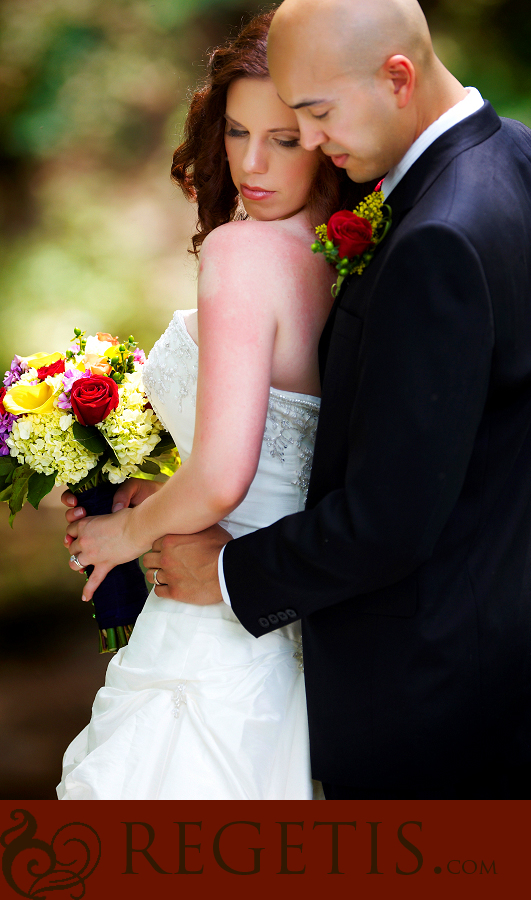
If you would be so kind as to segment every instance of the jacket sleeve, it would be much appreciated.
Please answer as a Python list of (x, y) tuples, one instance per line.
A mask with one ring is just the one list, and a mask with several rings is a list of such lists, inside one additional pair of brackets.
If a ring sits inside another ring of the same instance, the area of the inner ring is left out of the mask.
[[(490, 296), (478, 252), (458, 230), (437, 222), (410, 229), (391, 249), (374, 284), (364, 318), (359, 349), (352, 352), (353, 386), (350, 397), (327, 397), (327, 381), (336, 361), (329, 356), (323, 389), (323, 403), (334, 403), (338, 416), (348, 416), (346, 466), (339, 486), (325, 495), (315, 507), (284, 518), (270, 526), (227, 544), (223, 561), (225, 578), (233, 609), (244, 626), (256, 636), (283, 625), (285, 611), (292, 619), (391, 585), (406, 577), (429, 558), (462, 489), (488, 390), (494, 334)], [(347, 289), (340, 302), (342, 322), (355, 314), (355, 291)], [(318, 434), (319, 454), (334, 444), (334, 434)]]

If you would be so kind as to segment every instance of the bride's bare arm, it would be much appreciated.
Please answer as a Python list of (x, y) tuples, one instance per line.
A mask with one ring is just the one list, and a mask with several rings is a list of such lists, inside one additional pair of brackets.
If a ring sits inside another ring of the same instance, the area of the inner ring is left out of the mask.
[(267, 223), (239, 222), (222, 226), (211, 233), (204, 243), (201, 255), (198, 289), (199, 369), (195, 433), (191, 456), (165, 485), (136, 508), (122, 510), (110, 516), (82, 520), (69, 526), (67, 532), (73, 539), (69, 551), (96, 567), (83, 595), (88, 599), (113, 565), (136, 557), (150, 548), (156, 539), (168, 533), (192, 533), (201, 531), (219, 521), (236, 507), (245, 496), (257, 469), (265, 421), (280, 303), (289, 303), (290, 291), (296, 290), (293, 248), (285, 235)]

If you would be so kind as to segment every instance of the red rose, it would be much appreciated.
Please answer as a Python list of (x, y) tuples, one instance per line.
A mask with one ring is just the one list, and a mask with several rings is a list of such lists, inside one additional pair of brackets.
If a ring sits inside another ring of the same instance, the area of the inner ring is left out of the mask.
[(5, 413), (5, 409), (2, 402), (7, 390), (4, 386), (0, 391), (0, 415), (6, 414)]
[(94, 425), (104, 420), (119, 404), (118, 387), (112, 378), (101, 376), (93, 376), (88, 378), (78, 379), (73, 385), (70, 398), (74, 414), (79, 422), (85, 426)]
[(371, 246), (373, 230), (369, 221), (356, 215), (352, 212), (343, 210), (332, 215), (328, 223), (327, 230), (328, 239), (332, 241), (335, 245), (339, 245), (339, 259), (347, 257), (351, 259), (362, 254)]
[(39, 379), (44, 380), (47, 376), (51, 376), (65, 372), (65, 363), (64, 359), (61, 359), (47, 366), (42, 367), (37, 370), (37, 374)]

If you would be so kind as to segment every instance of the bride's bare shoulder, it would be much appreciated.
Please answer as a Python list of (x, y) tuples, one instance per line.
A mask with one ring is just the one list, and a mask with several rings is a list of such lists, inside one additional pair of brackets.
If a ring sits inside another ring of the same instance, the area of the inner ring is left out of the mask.
[(229, 266), (232, 259), (239, 265), (247, 261), (261, 262), (263, 266), (268, 266), (276, 259), (282, 260), (294, 252), (309, 252), (311, 239), (307, 242), (301, 240), (301, 229), (286, 227), (282, 222), (249, 220), (233, 221), (219, 226), (211, 232), (203, 242), (201, 250), (201, 261), (214, 258), (222, 259)]

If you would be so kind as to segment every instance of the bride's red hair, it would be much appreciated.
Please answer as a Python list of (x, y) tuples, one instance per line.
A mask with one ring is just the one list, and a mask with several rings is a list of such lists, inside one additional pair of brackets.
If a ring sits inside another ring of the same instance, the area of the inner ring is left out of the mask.
[[(239, 205), (238, 193), (231, 177), (224, 146), (226, 98), (229, 85), (235, 78), (269, 78), (266, 49), (269, 29), (275, 8), (253, 18), (234, 39), (210, 53), (207, 80), (193, 95), (185, 123), (185, 139), (174, 152), (171, 173), (173, 179), (181, 188), (188, 199), (197, 203), (198, 209), (197, 232), (192, 239), (193, 252), (197, 254), (204, 239), (214, 228), (231, 220), (236, 216)], [(321, 154), (321, 159), (308, 199), (308, 206), (312, 224), (316, 225), (327, 221), (331, 214), (340, 209), (352, 209), (368, 192), (373, 185), (358, 185), (349, 180), (344, 170), (337, 169), (325, 155)]]

